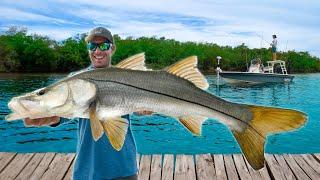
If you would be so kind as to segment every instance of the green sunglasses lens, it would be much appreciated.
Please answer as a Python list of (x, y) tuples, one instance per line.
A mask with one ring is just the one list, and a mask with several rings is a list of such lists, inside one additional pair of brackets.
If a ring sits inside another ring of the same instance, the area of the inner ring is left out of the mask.
[(111, 46), (111, 44), (106, 42), (99, 44), (89, 42), (87, 45), (87, 48), (91, 51), (95, 51), (98, 46), (101, 51), (109, 50)]
[(110, 44), (108, 43), (103, 43), (99, 45), (99, 49), (102, 51), (108, 50), (110, 48)]

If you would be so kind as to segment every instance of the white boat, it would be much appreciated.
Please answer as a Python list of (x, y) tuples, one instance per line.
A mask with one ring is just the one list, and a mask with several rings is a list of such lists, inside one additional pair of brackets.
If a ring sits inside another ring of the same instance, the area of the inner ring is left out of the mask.
[(247, 72), (224, 71), (218, 67), (217, 69), (219, 77), (220, 75), (226, 82), (233, 83), (275, 83), (292, 82), (294, 76), (288, 74), (285, 65), (285, 61), (280, 60), (268, 61), (267, 62), (267, 66), (263, 66), (263, 64), (260, 59), (255, 59), (251, 61), (251, 64)]

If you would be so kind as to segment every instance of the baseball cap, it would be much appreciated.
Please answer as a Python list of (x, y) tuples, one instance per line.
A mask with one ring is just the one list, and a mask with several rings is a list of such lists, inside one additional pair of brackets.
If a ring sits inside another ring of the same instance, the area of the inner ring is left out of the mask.
[(97, 27), (93, 29), (92, 29), (89, 33), (87, 37), (85, 39), (86, 42), (90, 42), (93, 38), (97, 36), (104, 37), (113, 44), (114, 43), (113, 38), (113, 37), (110, 31), (103, 27)]

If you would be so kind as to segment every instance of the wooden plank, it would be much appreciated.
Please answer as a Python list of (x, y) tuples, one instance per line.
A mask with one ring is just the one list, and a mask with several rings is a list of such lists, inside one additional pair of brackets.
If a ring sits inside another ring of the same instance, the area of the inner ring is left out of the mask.
[(162, 163), (162, 155), (156, 154), (154, 155), (152, 155), (151, 168), (150, 176), (150, 180), (161, 180)]
[(208, 180), (208, 179), (212, 180), (216, 180), (215, 170), (214, 166), (213, 159), (210, 154), (200, 154), (202, 155), (197, 155), (195, 156), (196, 160), (196, 170), (197, 180)]
[(151, 155), (141, 155), (140, 165), (138, 177), (139, 180), (149, 180), (150, 171), (151, 161)]
[[(248, 164), (242, 155), (214, 155), (204, 154), (195, 156), (195, 165), (193, 160), (193, 156), (187, 155), (177, 155), (176, 166), (174, 170), (174, 155), (165, 154), (163, 158), (163, 163), (161, 163), (162, 159), (162, 155), (149, 155), (141, 156), (137, 155), (137, 161), (138, 167), (140, 162), (139, 179), (144, 180), (173, 180), (174, 178), (178, 180), (193, 179), (201, 180), (210, 179), (240, 179), (273, 179), (320, 179), (320, 154), (286, 155), (274, 155), (266, 154), (267, 165), (273, 175), (269, 174), (266, 168), (259, 171), (254, 171)], [(0, 153), (0, 179), (62, 179), (66, 180), (71, 178), (75, 154), (57, 154), (51, 153), (41, 154), (43, 153), (32, 154)]]
[(0, 153), (0, 174), (4, 168), (13, 160), (17, 153), (12, 153), (2, 152), (4, 153)]
[(319, 174), (313, 170), (314, 169), (310, 166), (308, 164), (303, 158), (301, 155), (291, 155), (293, 158), (297, 163), (311, 179), (320, 179), (320, 174)]
[(252, 179), (248, 169), (245, 163), (242, 155), (240, 154), (234, 154), (233, 156), (236, 168), (241, 179), (250, 180)]
[(33, 173), (31, 174), (30, 179), (41, 179), (41, 178), (43, 174), (48, 168), (55, 155), (55, 153), (46, 153), (42, 160)]
[(293, 157), (287, 154), (284, 154), (283, 156), (287, 162), (289, 166), (293, 172), (294, 174), (297, 178), (297, 179), (301, 179), (306, 180), (310, 179), (299, 166), (293, 158)]
[(266, 166), (260, 170), (259, 169), (260, 176), (261, 174), (261, 179), (266, 180), (271, 180), (271, 178), (269, 174)]
[(165, 154), (163, 159), (162, 176), (162, 180), (173, 180), (174, 164), (174, 155), (170, 154)]
[[(259, 170), (254, 170), (244, 156), (243, 157), (243, 158), (245, 162), (250, 174), (252, 178), (252, 179), (256, 180), (254, 179), (263, 179)], [(264, 166), (261, 170), (266, 169)]]
[(194, 161), (192, 155), (177, 155), (176, 158), (175, 168), (174, 179), (177, 180), (196, 180), (195, 167)]
[(21, 180), (29, 179), (29, 178), (36, 168), (40, 163), (43, 158), (45, 154), (43, 153), (35, 153), (31, 160), (29, 162), (16, 178), (16, 179)]
[(288, 180), (296, 180), (296, 178), (288, 165), (285, 160), (283, 156), (281, 155), (274, 155), (275, 158), (279, 164), (281, 168), (281, 170), (286, 178)]
[(277, 161), (276, 160), (274, 156), (270, 154), (265, 154), (265, 158), (267, 163), (267, 167), (269, 168), (271, 172), (270, 176), (272, 176), (272, 179), (281, 180), (286, 180), (284, 173), (281, 171), (281, 167)]
[(71, 154), (58, 153), (60, 154), (56, 154), (56, 155), (50, 164), (47, 170), (46, 170), (41, 178), (42, 179), (63, 179), (75, 156), (75, 154)]
[(0, 175), (1, 179), (9, 180), (11, 179), (15, 179), (16, 177), (30, 160), (34, 155), (33, 153), (18, 153), (15, 157), (6, 167), (1, 173)]
[(227, 176), (229, 180), (234, 180), (239, 179), (239, 177), (237, 171), (235, 167), (234, 161), (232, 155), (223, 155), (224, 157), (224, 162)]
[(223, 156), (222, 154), (217, 154), (213, 155), (214, 162), (215, 164), (215, 168), (216, 172), (217, 180), (227, 180), (227, 176), (224, 163)]
[(315, 153), (317, 154), (313, 154), (313, 155), (318, 162), (320, 163), (320, 153)]
[(70, 180), (74, 178), (72, 178), (74, 166), (76, 157), (75, 157), (72, 162), (64, 178), (62, 179), (65, 180)]
[(312, 155), (308, 154), (303, 154), (302, 156), (307, 163), (319, 174), (320, 174), (320, 163), (315, 159), (314, 158)]

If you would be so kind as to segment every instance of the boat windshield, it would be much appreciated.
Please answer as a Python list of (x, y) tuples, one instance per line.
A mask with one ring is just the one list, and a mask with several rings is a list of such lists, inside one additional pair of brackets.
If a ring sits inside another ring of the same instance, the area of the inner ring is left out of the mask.
[(251, 60), (251, 64), (249, 68), (248, 72), (257, 73), (263, 73), (263, 65), (261, 59), (258, 58), (256, 59)]

